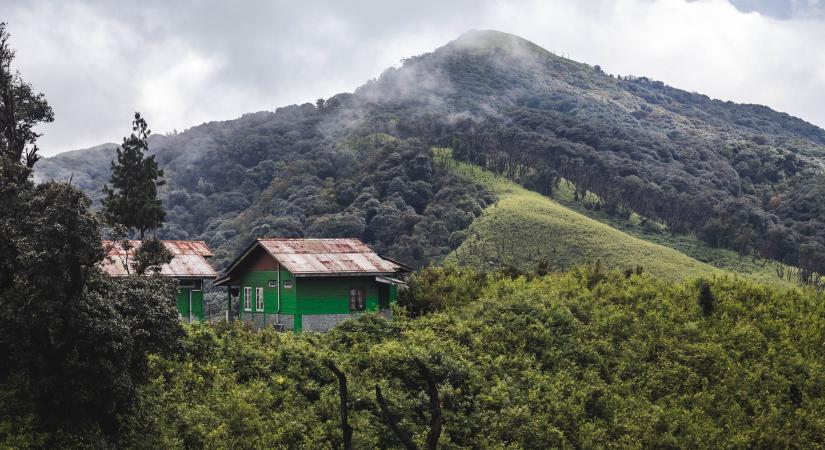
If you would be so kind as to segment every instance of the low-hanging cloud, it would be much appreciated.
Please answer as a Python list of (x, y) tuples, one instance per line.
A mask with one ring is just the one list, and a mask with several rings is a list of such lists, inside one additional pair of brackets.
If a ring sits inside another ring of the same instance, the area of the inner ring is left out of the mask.
[(520, 35), (556, 53), (603, 68), (608, 73), (644, 75), (681, 88), (732, 101), (764, 104), (825, 127), (825, 39), (825, 9), (817, 0), (774, 0), (763, 2), (744, 0), (595, 0), (589, 1), (509, 0), (387, 2), (383, 1), (237, 2), (185, 2), (147, 1), (132, 10), (115, 1), (30, 1), (0, 0), (1, 20), (7, 21), (18, 56), (16, 66), (26, 79), (46, 95), (56, 112), (56, 123), (42, 127), (41, 147), (46, 154), (115, 141), (128, 132), (132, 112), (140, 110), (156, 133), (178, 130), (207, 121), (231, 119), (247, 112), (273, 109), (287, 104), (309, 102), (354, 89), (404, 58), (431, 51), (470, 29), (495, 29)]

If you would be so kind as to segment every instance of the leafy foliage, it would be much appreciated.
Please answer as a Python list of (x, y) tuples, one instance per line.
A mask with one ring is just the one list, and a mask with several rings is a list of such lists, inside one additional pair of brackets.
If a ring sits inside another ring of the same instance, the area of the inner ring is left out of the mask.
[[(326, 335), (256, 332), (238, 326), (192, 326), (187, 330), (185, 359), (153, 358), (135, 410), (120, 417), (122, 435), (110, 444), (122, 447), (280, 447), (322, 448), (341, 446), (339, 381), (326, 362), (331, 361), (347, 376), (349, 424), (353, 427), (353, 448), (401, 447), (401, 442), (385, 422), (374, 391), (377, 384), (398, 425), (418, 447), (424, 447), (433, 420), (422, 365), (433, 375), (440, 399), (441, 429), (440, 446), (444, 448), (547, 447), (816, 447), (825, 429), (819, 414), (824, 406), (821, 344), (825, 311), (822, 295), (812, 290), (780, 290), (726, 277), (705, 280), (716, 299), (714, 314), (706, 316), (697, 302), (703, 290), (698, 282), (672, 283), (642, 275), (608, 272), (593, 265), (545, 276), (515, 277), (437, 269), (424, 274), (434, 292), (468, 293), (464, 301), (448, 302), (442, 311), (389, 321), (370, 314), (342, 324)], [(6, 443), (37, 437), (36, 425), (4, 433)]]
[[(9, 44), (10, 37), (4, 22), (0, 22), (0, 154), (7, 163), (21, 163), (24, 169), (18, 171), (17, 176), (19, 181), (25, 180), (30, 175), (32, 167), (40, 158), (37, 152), (36, 140), (40, 135), (34, 129), (38, 124), (52, 122), (54, 117), (52, 110), (42, 93), (35, 93), (29, 83), (25, 82), (17, 71), (13, 71), (11, 65), (16, 54)], [(12, 169), (6, 165), (3, 169), (7, 177)]]
[(31, 125), (51, 119), (51, 111), (42, 95), (35, 95), (17, 74), (8, 78), (10, 52), (7, 47), (4, 26), (0, 26), (0, 78), (4, 84), (0, 128), (6, 133), (0, 142), (0, 316), (0, 395), (4, 399), (0, 417), (11, 418), (0, 426), (0, 435), (36, 430), (37, 438), (7, 441), (4, 446), (56, 447), (81, 445), (98, 446), (104, 434), (115, 432), (118, 414), (127, 410), (134, 402), (136, 385), (146, 381), (149, 352), (172, 357), (182, 333), (174, 305), (176, 287), (167, 281), (141, 278), (114, 280), (105, 277), (98, 266), (104, 255), (100, 240), (102, 217), (91, 209), (91, 201), (82, 191), (68, 183), (49, 182), (35, 186), (29, 179), (32, 167), (37, 161), (36, 133), (31, 132)]
[(698, 303), (704, 315), (708, 316), (712, 314), (715, 308), (716, 304), (716, 300), (714, 295), (708, 282), (704, 280), (700, 280), (699, 284), (699, 288)]
[(441, 267), (429, 267), (411, 275), (408, 281), (408, 288), (400, 291), (399, 305), (403, 307), (410, 316), (415, 317), (465, 305), (478, 299), (489, 277), (494, 275), (480, 272), (470, 269), (449, 265)]
[(177, 286), (167, 281), (156, 279), (107, 279), (96, 266), (104, 256), (100, 242), (100, 218), (90, 210), (90, 201), (77, 189), (63, 183), (48, 183), (24, 189), (2, 216), (13, 217), (13, 221), (3, 223), (3, 232), (11, 251), (3, 254), (3, 266), (11, 277), (4, 276), (0, 293), (0, 318), (4, 325), (0, 331), (1, 363), (0, 380), (20, 380), (18, 394), (33, 401), (46, 424), (75, 423), (98, 423), (111, 431), (115, 414), (129, 407), (134, 397), (134, 385), (141, 383), (148, 351), (166, 354), (181, 333), (174, 304)]
[[(380, 253), (417, 265), (442, 258), (456, 246), (453, 234), (467, 227), (495, 197), (473, 182), (434, 167), (430, 150), (418, 140), (401, 140), (379, 135), (348, 140), (331, 149), (321, 147), (308, 153), (299, 153), (304, 145), (295, 146), (294, 153), (274, 153), (237, 177), (246, 180), (239, 186), (235, 183), (230, 189), (238, 189), (230, 200), (218, 186), (224, 179), (191, 178), (204, 186), (216, 186), (203, 190), (210, 195), (192, 195), (176, 190), (169, 195), (170, 221), (176, 223), (186, 222), (199, 227), (206, 222), (206, 228), (201, 236), (216, 250), (216, 266), (224, 264), (235, 254), (228, 250), (239, 248), (255, 237), (270, 236), (303, 237), (357, 237), (367, 242)], [(216, 207), (234, 209), (246, 204), (244, 212), (220, 215)]]
[(138, 248), (134, 251), (134, 264), (136, 275), (153, 274), (159, 273), (162, 265), (167, 264), (174, 258), (174, 254), (165, 246), (161, 240), (154, 236), (143, 240)]
[(436, 163), (459, 175), (471, 178), (497, 195), (498, 201), (472, 223), (460, 245), (446, 258), (445, 262), (472, 267), (483, 267), (487, 270), (506, 269), (512, 272), (564, 270), (571, 267), (598, 261), (608, 269), (636, 271), (639, 266), (653, 275), (673, 280), (731, 272), (759, 282), (789, 287), (798, 283), (777, 276), (777, 271), (785, 269), (781, 264), (744, 258), (732, 251), (714, 248), (694, 238), (650, 227), (651, 221), (634, 214), (630, 217), (611, 214), (594, 207), (600, 199), (594, 195), (582, 196), (577, 200), (569, 182), (565, 181), (558, 186), (552, 199), (527, 190), (507, 179), (470, 164), (454, 161), (450, 149), (434, 149)]

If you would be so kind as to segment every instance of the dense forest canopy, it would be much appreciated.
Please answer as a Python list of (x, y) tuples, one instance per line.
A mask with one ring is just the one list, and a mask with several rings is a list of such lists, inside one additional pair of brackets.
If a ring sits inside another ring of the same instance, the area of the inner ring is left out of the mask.
[[(574, 182), (579, 191), (597, 193), (608, 211), (632, 210), (665, 223), (674, 231), (694, 234), (707, 243), (800, 266), (805, 280), (825, 271), (825, 181), (821, 174), (825, 152), (825, 130), (767, 107), (719, 101), (641, 77), (608, 75), (602, 69), (556, 56), (521, 38), (495, 31), (470, 32), (434, 52), (407, 59), (401, 68), (392, 68), (350, 94), (340, 94), (324, 101), (246, 115), (236, 120), (204, 124), (176, 135), (157, 136), (150, 145), (169, 181), (164, 198), (168, 214), (164, 237), (204, 239), (217, 250), (218, 267), (251, 239), (261, 235), (361, 237), (382, 252), (419, 266), (440, 258), (461, 242), (461, 231), (493, 198), (471, 183), (434, 171), (428, 147), (435, 144), (454, 148), (456, 157), (508, 176), (534, 190), (550, 195), (561, 177)], [(108, 173), (90, 159), (112, 152), (108, 146), (84, 152), (71, 152), (42, 162), (38, 178), (66, 178), (71, 173), (95, 198)]]

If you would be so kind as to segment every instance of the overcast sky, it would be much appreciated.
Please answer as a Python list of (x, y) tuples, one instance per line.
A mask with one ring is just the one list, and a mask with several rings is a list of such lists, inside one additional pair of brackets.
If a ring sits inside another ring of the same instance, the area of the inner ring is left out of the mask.
[[(56, 113), (56, 122), (42, 128), (41, 149), (47, 155), (108, 142), (119, 142), (128, 131), (133, 111), (141, 111), (155, 133), (184, 129), (207, 121), (230, 119), (247, 112), (273, 109), (287, 104), (308, 102), (352, 90), (406, 57), (428, 52), (470, 29), (495, 29), (520, 35), (552, 51), (589, 64), (599, 64), (608, 73), (643, 75), (721, 99), (764, 104), (825, 127), (825, 0), (531, 0), (299, 1), (183, 1), (145, 0), (140, 2), (0, 0), (0, 21), (6, 21), (17, 53), (16, 67), (35, 88), (45, 93)], [(140, 5), (133, 11), (125, 5)]]

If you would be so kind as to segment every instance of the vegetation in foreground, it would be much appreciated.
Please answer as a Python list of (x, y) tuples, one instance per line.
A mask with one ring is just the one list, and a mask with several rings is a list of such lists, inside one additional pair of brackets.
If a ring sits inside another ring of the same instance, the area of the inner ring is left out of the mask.
[[(347, 401), (355, 448), (399, 448), (402, 444), (386, 423), (375, 398), (378, 385), (401, 430), (423, 448), (432, 417), (422, 364), (435, 378), (441, 405), (440, 448), (501, 448), (602, 447), (621, 448), (822, 447), (825, 374), (821, 343), (825, 337), (825, 301), (814, 291), (785, 291), (728, 278), (672, 283), (641, 275), (604, 272), (597, 266), (584, 266), (559, 275), (509, 277), (448, 268), (430, 268), (415, 276), (404, 306), (418, 317), (389, 321), (370, 315), (343, 324), (328, 334), (256, 332), (237, 326), (193, 326), (184, 339), (184, 357), (150, 357), (148, 383), (139, 388), (135, 408), (118, 417), (120, 430), (112, 437), (92, 432), (58, 444), (148, 448), (324, 448), (341, 446), (338, 383), (329, 363), (345, 372), (349, 389)], [(19, 405), (4, 400), (0, 422), (0, 441), (13, 446), (47, 442), (34, 415), (15, 417), (8, 413)]]
[[(39, 161), (36, 126), (53, 121), (53, 113), (44, 96), (38, 93), (17, 72), (10, 69), (15, 52), (9, 47), (5, 24), (0, 21), (0, 325), (0, 447), (45, 448), (76, 447), (89, 442), (89, 433), (112, 435), (121, 427), (117, 417), (134, 409), (138, 387), (148, 381), (148, 355), (173, 355), (181, 350), (182, 330), (173, 301), (177, 288), (174, 284), (156, 277), (128, 277), (116, 279), (105, 277), (98, 266), (105, 254), (101, 243), (102, 215), (92, 210), (89, 198), (70, 182), (34, 184), (30, 179), (33, 167)], [(156, 259), (148, 250), (141, 258), (141, 264)], [(42, 430), (34, 436), (28, 432), (32, 430)]]

